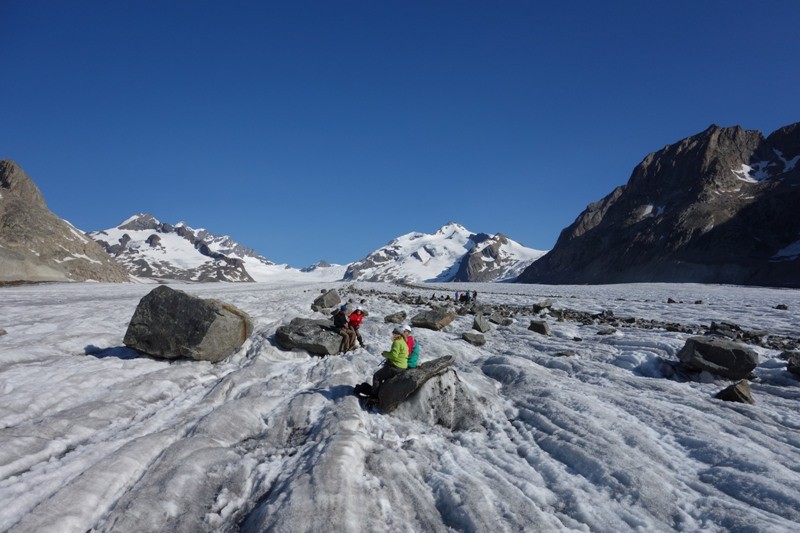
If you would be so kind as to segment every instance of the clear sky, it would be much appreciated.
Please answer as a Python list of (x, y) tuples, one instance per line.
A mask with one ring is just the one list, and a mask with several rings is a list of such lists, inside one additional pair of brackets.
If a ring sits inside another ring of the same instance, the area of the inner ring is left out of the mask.
[(531, 248), (550, 249), (560, 233), (586, 206), (627, 181), (634, 166), (651, 152), (716, 124), (770, 132), (800, 119), (800, 1), (782, 1), (563, 1), (553, 2), (336, 1), (0, 0), (0, 103), (0, 158), (15, 159), (40, 187), (52, 211), (86, 231), (111, 228), (138, 211), (232, 237), (275, 261), (301, 267), (321, 259), (344, 264), (361, 258), (395, 237), (411, 231), (431, 232), (453, 220), (476, 232), (501, 232)]

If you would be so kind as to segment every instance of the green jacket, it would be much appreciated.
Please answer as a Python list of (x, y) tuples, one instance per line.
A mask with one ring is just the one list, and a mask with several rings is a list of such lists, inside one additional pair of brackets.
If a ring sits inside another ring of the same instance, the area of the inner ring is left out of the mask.
[(388, 359), (389, 363), (397, 368), (406, 369), (408, 365), (408, 347), (404, 338), (400, 337), (400, 338), (393, 340), (390, 351), (381, 352), (383, 356)]

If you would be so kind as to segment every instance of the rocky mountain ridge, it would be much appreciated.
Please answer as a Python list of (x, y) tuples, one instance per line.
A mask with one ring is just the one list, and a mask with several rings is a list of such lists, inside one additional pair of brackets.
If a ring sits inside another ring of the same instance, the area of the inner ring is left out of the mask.
[(432, 234), (414, 232), (398, 237), (361, 260), (350, 264), (344, 276), (344, 280), (365, 281), (402, 281), (415, 282), (424, 281), (447, 282), (451, 281), (484, 282), (510, 280), (545, 252), (527, 248), (501, 234), (491, 235), (471, 232), (458, 223), (450, 222)]
[(747, 131), (738, 126), (725, 128), (713, 125), (706, 130), (648, 155), (634, 170), (627, 184), (617, 188), (604, 198), (588, 206), (571, 225), (563, 230), (554, 248), (520, 275), (518, 282), (564, 284), (643, 282), (691, 282), (800, 287), (800, 217), (796, 215), (800, 200), (800, 123), (778, 129), (766, 138), (759, 131)]
[(96, 243), (82, 232), (50, 211), (39, 189), (19, 165), (10, 160), (1, 160), (0, 165), (0, 282), (83, 281), (114, 282), (130, 281), (130, 276), (123, 268), (110, 259)]

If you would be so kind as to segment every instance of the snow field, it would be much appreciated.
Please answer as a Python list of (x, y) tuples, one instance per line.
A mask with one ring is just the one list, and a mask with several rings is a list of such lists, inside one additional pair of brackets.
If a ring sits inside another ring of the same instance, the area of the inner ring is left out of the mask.
[[(9, 334), (0, 338), (0, 531), (321, 531), (728, 531), (794, 531), (800, 521), (800, 382), (787, 373), (776, 352), (763, 349), (753, 388), (756, 405), (729, 404), (712, 398), (730, 382), (707, 376), (704, 381), (680, 382), (663, 378), (662, 361), (674, 361), (687, 335), (622, 327), (614, 336), (596, 336), (598, 327), (549, 320), (554, 336), (545, 338), (527, 330), (529, 316), (486, 333), (487, 345), (476, 348), (459, 339), (471, 327), (473, 316), (459, 317), (442, 332), (415, 330), (425, 360), (454, 354), (459, 381), (479, 409), (482, 425), (459, 431), (431, 424), (424, 391), (390, 416), (362, 410), (351, 386), (370, 379), (390, 341), (385, 315), (403, 309), (411, 316), (425, 307), (394, 303), (377, 295), (351, 296), (370, 312), (361, 330), (369, 347), (343, 356), (319, 358), (275, 348), (274, 329), (296, 316), (316, 316), (309, 306), (323, 288), (337, 287), (347, 296), (346, 284), (268, 284), (178, 285), (188, 293), (225, 300), (249, 312), (256, 331), (237, 354), (222, 363), (166, 362), (138, 357), (120, 343), (137, 302), (153, 286), (84, 284), (4, 288), (0, 292), (0, 318)], [(797, 336), (800, 291), (693, 285), (637, 285), (594, 287), (551, 287), (496, 284), (425, 286), (415, 290), (392, 285), (356, 283), (355, 288), (425, 295), (475, 289), (481, 301), (526, 306), (550, 297), (558, 307), (695, 324), (731, 319), (744, 327)], [(576, 357), (555, 357), (563, 350), (576, 351)], [(444, 384), (456, 385), (455, 375), (446, 374)], [(791, 311), (773, 310), (777, 303), (786, 303)], [(668, 296), (687, 303), (666, 305)]]

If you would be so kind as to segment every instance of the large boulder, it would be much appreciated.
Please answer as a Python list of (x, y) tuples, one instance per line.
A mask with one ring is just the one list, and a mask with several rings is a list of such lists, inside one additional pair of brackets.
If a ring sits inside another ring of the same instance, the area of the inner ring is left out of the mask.
[(154, 289), (141, 299), (130, 322), (123, 341), (126, 346), (151, 356), (168, 359), (185, 358), (215, 362), (223, 360), (238, 350), (253, 331), (253, 324), (248, 314), (234, 306), (218, 300), (199, 298), (163, 285)]
[(414, 316), (411, 320), (412, 326), (439, 331), (451, 323), (457, 315), (456, 313), (448, 309), (438, 308), (422, 312)]
[(446, 356), (426, 362), (412, 369), (406, 369), (383, 383), (378, 391), (378, 400), (380, 409), (385, 413), (389, 413), (415, 392), (430, 379), (443, 373), (452, 366), (455, 359), (451, 356)]
[(400, 324), (406, 321), (407, 315), (405, 311), (398, 311), (398, 312), (388, 315), (383, 318), (386, 323), (391, 323)]
[(682, 364), (692, 369), (708, 372), (731, 379), (743, 379), (748, 377), (758, 364), (758, 356), (756, 352), (738, 343), (721, 338), (707, 337), (690, 337), (677, 355)]
[(7, 333), (6, 329), (0, 328), (0, 336), (6, 335)]
[(781, 354), (782, 358), (787, 361), (787, 370), (795, 375), (800, 376), (800, 352), (796, 351), (786, 351)]
[(486, 344), (486, 340), (483, 334), (478, 333), (468, 332), (463, 332), (462, 335), (462, 339), (475, 346), (482, 346)]
[(277, 344), (285, 350), (302, 349), (314, 355), (330, 355), (339, 353), (341, 348), (342, 336), (332, 330), (332, 322), (328, 320), (319, 320), (300, 318), (295, 318), (288, 324), (278, 328), (275, 336)]
[(481, 333), (485, 333), (491, 330), (491, 326), (486, 318), (483, 314), (477, 314), (474, 319), (472, 327), (475, 331), (476, 330)]
[(312, 305), (312, 310), (316, 311), (320, 311), (324, 309), (330, 309), (340, 305), (341, 299), (337, 291), (333, 289), (325, 292), (315, 299)]
[(528, 328), (530, 330), (542, 335), (549, 336), (551, 335), (551, 329), (548, 323), (542, 320), (532, 320)]

